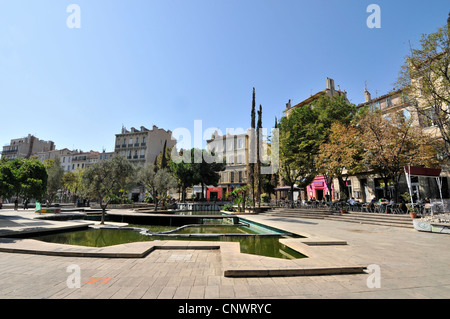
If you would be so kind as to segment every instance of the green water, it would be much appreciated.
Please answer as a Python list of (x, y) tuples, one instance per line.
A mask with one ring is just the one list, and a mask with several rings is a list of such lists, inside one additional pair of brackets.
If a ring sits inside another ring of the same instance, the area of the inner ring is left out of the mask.
[(255, 235), (260, 233), (248, 227), (244, 226), (190, 226), (192, 227), (187, 227), (180, 230), (172, 233), (173, 234), (251, 234)]
[(305, 256), (294, 250), (282, 244), (277, 240), (282, 236), (261, 236), (223, 235), (195, 237), (171, 236), (160, 235), (156, 236), (148, 236), (141, 234), (137, 231), (120, 229), (89, 229), (89, 230), (69, 232), (57, 234), (35, 237), (34, 239), (55, 243), (94, 247), (102, 247), (135, 242), (162, 240), (214, 241), (233, 242), (240, 242), (240, 252), (245, 253), (277, 258), (290, 259), (304, 258)]

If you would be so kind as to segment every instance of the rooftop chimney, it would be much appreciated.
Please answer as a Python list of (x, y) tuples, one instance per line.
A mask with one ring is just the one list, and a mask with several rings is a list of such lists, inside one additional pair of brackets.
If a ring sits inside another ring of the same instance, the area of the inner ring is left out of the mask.
[(365, 102), (369, 102), (371, 99), (371, 94), (367, 90), (366, 88), (364, 92), (365, 98)]
[(286, 109), (290, 109), (291, 107), (291, 100), (289, 100), (289, 101), (286, 105)]
[(332, 91), (336, 90), (335, 89), (334, 82), (334, 80), (327, 77), (326, 82), (326, 88)]

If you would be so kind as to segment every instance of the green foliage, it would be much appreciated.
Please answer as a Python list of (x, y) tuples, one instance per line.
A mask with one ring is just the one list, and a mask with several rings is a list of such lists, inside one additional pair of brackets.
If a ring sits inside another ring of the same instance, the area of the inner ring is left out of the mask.
[(219, 160), (214, 153), (204, 150), (193, 148), (191, 149), (180, 153), (180, 159), (175, 159), (171, 161), (170, 166), (171, 169), (178, 181), (179, 185), (181, 185), (183, 189), (183, 195), (186, 188), (193, 185), (200, 184), (204, 187), (206, 185), (212, 185), (217, 186), (220, 179), (220, 175), (219, 172), (225, 170), (226, 164)]
[(84, 170), (85, 169), (78, 169), (74, 171), (69, 171), (65, 173), (62, 179), (63, 188), (71, 193), (74, 197), (74, 201), (75, 201), (77, 197), (85, 197), (85, 192), (83, 187), (82, 178)]
[(261, 201), (264, 203), (269, 203), (270, 201), (270, 195), (266, 193), (262, 193), (264, 194), (261, 194)]
[[(171, 170), (178, 183), (181, 188), (182, 194), (182, 201), (186, 200), (186, 189), (194, 184), (194, 172), (191, 163), (187, 163), (182, 161), (178, 162), (171, 160), (169, 162), (170, 171)], [(178, 154), (183, 157), (183, 150)]]
[(56, 159), (52, 161), (46, 166), (48, 177), (47, 200), (48, 198), (49, 203), (53, 202), (56, 197), (57, 193), (61, 188), (63, 185), (63, 181), (64, 171), (62, 167), (61, 166), (60, 160), (61, 159), (57, 158)]
[(155, 205), (155, 212), (158, 208), (158, 205), (161, 200), (163, 205), (164, 205), (167, 198), (167, 193), (171, 188), (175, 188), (177, 186), (177, 182), (168, 169), (158, 169), (152, 164), (148, 163), (141, 167), (140, 167), (137, 173), (137, 181), (141, 183), (145, 186), (146, 190), (151, 197)]
[(234, 198), (234, 203), (238, 205), (238, 208), (240, 212), (245, 212), (245, 207), (247, 203), (248, 198), (250, 189), (250, 185), (246, 185), (237, 188), (232, 191), (231, 194), (235, 199)]
[(47, 192), (47, 188), (48, 174), (43, 164), (35, 159), (29, 159), (20, 158), (7, 162), (2, 161), (0, 164), (0, 196), (5, 197), (19, 196), (23, 198), (29, 199), (33, 198), (40, 201)]
[(447, 24), (436, 30), (436, 32), (422, 35), (418, 48), (411, 48), (410, 53), (406, 58), (405, 64), (401, 67), (396, 85), (401, 89), (403, 96), (410, 106), (414, 107), (419, 116), (419, 121), (423, 123), (433, 123), (440, 133), (438, 137), (442, 143), (436, 145), (438, 152), (449, 161), (450, 159), (450, 123), (448, 119), (450, 114), (450, 110), (447, 105), (450, 105), (450, 78), (449, 74), (450, 64), (450, 25), (447, 20)]
[(279, 126), (279, 136), (280, 173), (288, 185), (292, 186), (297, 183), (316, 174), (314, 161), (320, 145), (323, 140), (323, 126), (318, 122), (319, 116), (318, 111), (309, 106), (302, 107), (293, 109), (290, 115), (281, 119)]
[(234, 212), (234, 208), (232, 204), (225, 204), (222, 209), (222, 210), (230, 212)]
[(82, 177), (82, 185), (88, 197), (99, 200), (102, 211), (102, 218), (101, 222), (103, 225), (105, 212), (107, 206), (111, 200), (112, 196), (121, 193), (130, 178), (134, 176), (134, 167), (122, 156), (117, 155), (107, 161), (103, 161), (99, 163), (96, 163), (86, 168)]

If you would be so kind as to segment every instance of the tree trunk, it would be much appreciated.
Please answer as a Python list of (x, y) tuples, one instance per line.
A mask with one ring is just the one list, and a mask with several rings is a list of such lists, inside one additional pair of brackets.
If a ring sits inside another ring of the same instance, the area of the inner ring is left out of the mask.
[(105, 219), (106, 210), (107, 204), (103, 204), (103, 201), (101, 201), (100, 204), (102, 210), (101, 223), (99, 224), (104, 225)]

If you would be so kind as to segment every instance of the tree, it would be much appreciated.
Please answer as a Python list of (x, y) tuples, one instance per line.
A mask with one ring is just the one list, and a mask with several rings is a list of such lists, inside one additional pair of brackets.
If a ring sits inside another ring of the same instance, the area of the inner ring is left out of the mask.
[(323, 139), (322, 126), (318, 121), (318, 112), (311, 105), (293, 109), (290, 115), (281, 119), (278, 126), (279, 130), (279, 149), (280, 165), (279, 170), (280, 174), (284, 180), (290, 187), (290, 200), (293, 201), (294, 186), (297, 185), (303, 187), (307, 186), (314, 178), (316, 174), (315, 162), (319, 147)]
[(367, 169), (377, 174), (383, 179), (385, 187), (385, 194), (388, 190), (388, 184), (392, 182), (395, 200), (398, 200), (398, 188), (400, 177), (404, 174), (404, 166), (411, 165), (433, 167), (439, 165), (438, 157), (432, 140), (423, 133), (421, 129), (412, 125), (412, 120), (406, 120), (400, 113), (395, 113), (384, 115), (378, 111), (376, 112), (370, 112), (363, 116), (359, 122), (359, 126), (361, 129), (361, 140), (364, 151), (363, 155), (365, 165)]
[(46, 161), (44, 164), (46, 168), (48, 176), (47, 199), (48, 201), (47, 206), (54, 201), (59, 190), (62, 188), (63, 184), (64, 169), (61, 167), (60, 158), (55, 159)]
[(191, 164), (193, 175), (194, 184), (201, 184), (202, 190), (202, 201), (204, 198), (204, 189), (206, 185), (210, 185), (217, 186), (220, 179), (220, 175), (219, 172), (225, 170), (226, 164), (215, 156), (214, 152), (193, 148), (191, 151)]
[(3, 162), (0, 165), (0, 195), (4, 197), (21, 197), (25, 199), (34, 199), (41, 201), (47, 190), (47, 186), (48, 174), (43, 164), (35, 159), (29, 159), (19, 158), (8, 162)]
[(410, 53), (406, 58), (405, 64), (401, 68), (397, 84), (403, 92), (404, 98), (408, 100), (417, 112), (423, 123), (427, 122), (437, 128), (440, 134), (440, 139), (442, 143), (439, 147), (438, 151), (450, 161), (450, 123), (449, 123), (450, 109), (450, 14), (446, 25), (440, 28), (436, 32), (426, 35), (422, 35), (420, 42), (420, 47), (416, 49), (411, 48)]
[(137, 180), (145, 186), (147, 192), (150, 194), (154, 201), (155, 205), (155, 211), (159, 210), (158, 209), (158, 205), (161, 199), (164, 203), (166, 194), (171, 188), (175, 188), (177, 184), (176, 180), (169, 171), (169, 170), (165, 168), (161, 169), (155, 169), (155, 165), (147, 163), (142, 167), (140, 167), (137, 173)]
[[(256, 129), (256, 161), (254, 169), (255, 169), (254, 176), (256, 187), (256, 200), (258, 203), (258, 207), (260, 207), (261, 201), (262, 186), (261, 167), (261, 157), (260, 159), (261, 153), (260, 149), (262, 146), (261, 132), (262, 128), (262, 106), (260, 105), (258, 113), (258, 119)], [(255, 206), (255, 202), (253, 202), (253, 206)]]
[(169, 165), (171, 158), (171, 149), (167, 149), (167, 140), (166, 140), (163, 147), (163, 151), (156, 157), (156, 162), (154, 163), (157, 167), (157, 169), (166, 168), (170, 169)]
[[(186, 189), (194, 184), (194, 172), (191, 163), (186, 163), (182, 161), (178, 162), (170, 160), (169, 165), (170, 169), (172, 172), (174, 177), (176, 178), (181, 189), (181, 200), (184, 201), (186, 200)], [(183, 157), (183, 150), (181, 150), (179, 155)]]
[(83, 174), (82, 179), (83, 186), (88, 196), (98, 199), (102, 210), (101, 224), (103, 225), (107, 206), (111, 200), (112, 196), (118, 194), (127, 182), (127, 177), (134, 175), (134, 167), (122, 156), (116, 155), (109, 160), (94, 164), (86, 168)]
[(318, 172), (324, 176), (329, 190), (331, 192), (332, 187), (332, 182), (334, 178), (338, 179), (340, 190), (343, 190), (347, 197), (351, 196), (348, 192), (343, 175), (347, 176), (352, 175), (362, 170), (362, 155), (363, 151), (358, 130), (354, 125), (346, 125), (340, 122), (336, 122), (331, 125), (328, 141), (320, 145), (317, 161)]
[(231, 192), (231, 195), (235, 198), (234, 203), (238, 205), (238, 208), (239, 212), (245, 212), (245, 209), (246, 201), (249, 195), (249, 191), (250, 189), (249, 185), (244, 185), (246, 186), (242, 186), (235, 189)]
[(75, 203), (77, 198), (85, 196), (84, 188), (83, 187), (82, 178), (84, 171), (84, 169), (78, 169), (74, 171), (67, 171), (64, 175), (62, 179), (63, 189), (64, 189), (70, 192), (70, 193), (73, 197), (74, 203)]
[(256, 121), (255, 117), (256, 115), (256, 111), (255, 88), (253, 88), (252, 100), (251, 117), (251, 127), (249, 137), (249, 141), (247, 165), (247, 182), (249, 185), (253, 203), (255, 203), (255, 160), (256, 154), (255, 135)]

